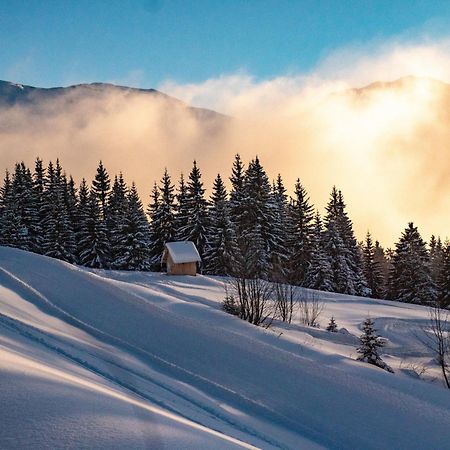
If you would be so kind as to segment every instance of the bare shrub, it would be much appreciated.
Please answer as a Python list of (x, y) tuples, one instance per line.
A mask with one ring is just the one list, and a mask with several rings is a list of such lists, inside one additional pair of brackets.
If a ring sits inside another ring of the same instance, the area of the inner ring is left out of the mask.
[(319, 298), (317, 294), (313, 292), (309, 292), (302, 288), (302, 291), (298, 298), (298, 302), (299, 318), (300, 322), (308, 326), (317, 327), (319, 326), (318, 319), (322, 312), (324, 308), (324, 304)]
[(237, 305), (236, 310), (240, 318), (249, 322), (255, 325), (259, 325), (270, 326), (274, 318), (276, 311), (276, 303), (272, 300), (273, 292), (273, 285), (268, 281), (258, 278), (233, 277), (229, 279), (226, 289), (226, 297), (225, 301), (229, 304), (231, 300)]
[(426, 376), (428, 371), (428, 367), (424, 364), (416, 362), (406, 363), (402, 361), (400, 364), (400, 370), (406, 370), (411, 372), (418, 378), (423, 380)]
[(450, 325), (448, 312), (440, 308), (438, 304), (437, 304), (429, 308), (429, 325), (423, 329), (424, 333), (424, 339), (421, 340), (427, 348), (434, 354), (435, 360), (440, 368), (446, 387), (450, 389), (450, 335), (449, 333)]
[(273, 286), (276, 309), (277, 318), (280, 318), (281, 321), (286, 322), (290, 324), (292, 320), (294, 312), (298, 304), (298, 291), (296, 287), (292, 285), (283, 283), (276, 282)]

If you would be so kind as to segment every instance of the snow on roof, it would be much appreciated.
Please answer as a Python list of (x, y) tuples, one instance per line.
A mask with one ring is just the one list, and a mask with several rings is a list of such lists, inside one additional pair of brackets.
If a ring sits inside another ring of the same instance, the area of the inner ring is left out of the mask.
[(166, 251), (169, 253), (174, 263), (177, 264), (192, 262), (200, 262), (201, 260), (200, 256), (195, 245), (192, 241), (180, 241), (178, 242), (169, 242), (165, 244), (165, 249), (163, 257), (163, 261), (165, 261)]

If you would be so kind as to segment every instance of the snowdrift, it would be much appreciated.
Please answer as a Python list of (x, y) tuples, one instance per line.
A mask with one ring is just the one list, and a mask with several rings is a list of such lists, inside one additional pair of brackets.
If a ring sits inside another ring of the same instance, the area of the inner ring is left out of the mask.
[(376, 326), (389, 340), (389, 364), (396, 368), (407, 358), (430, 358), (413, 337), (414, 329), (427, 322), (427, 309), (409, 305), (324, 293), (319, 294), (325, 303), (324, 322), (332, 315), (348, 332), (335, 334), (294, 324), (269, 330), (254, 327), (220, 311), (220, 303), (224, 296), (222, 280), (214, 277), (169, 277), (163, 274), (93, 271), (15, 249), (0, 246), (0, 449), (103, 448), (157, 449), (162, 448), (338, 448), (342, 449), (409, 448), (447, 448), (450, 437), (450, 395), (441, 386), (414, 379), (398, 370), (394, 375), (351, 359), (360, 325), (367, 313), (376, 319)]

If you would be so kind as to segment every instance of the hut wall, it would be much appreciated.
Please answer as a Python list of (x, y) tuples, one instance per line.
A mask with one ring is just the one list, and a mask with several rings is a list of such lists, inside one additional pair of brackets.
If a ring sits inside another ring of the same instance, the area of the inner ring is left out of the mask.
[(195, 276), (197, 272), (197, 266), (196, 262), (190, 262), (186, 263), (178, 264), (173, 263), (172, 259), (169, 254), (167, 260), (167, 273), (171, 275), (191, 275)]

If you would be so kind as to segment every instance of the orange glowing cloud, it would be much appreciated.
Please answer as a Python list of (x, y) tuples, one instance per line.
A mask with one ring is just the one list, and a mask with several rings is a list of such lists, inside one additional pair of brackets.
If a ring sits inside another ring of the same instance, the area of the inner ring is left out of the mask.
[[(129, 181), (135, 180), (145, 202), (154, 181), (159, 179), (166, 166), (176, 180), (181, 172), (188, 173), (194, 158), (198, 161), (208, 187), (217, 173), (228, 176), (234, 153), (239, 152), (245, 161), (258, 154), (271, 177), (281, 173), (290, 190), (297, 176), (301, 179), (318, 208), (322, 211), (333, 183), (343, 190), (359, 239), (369, 230), (386, 245), (392, 245), (408, 221), (415, 220), (426, 238), (432, 233), (450, 236), (450, 86), (435, 79), (450, 81), (450, 61), (447, 42), (427, 45), (387, 45), (372, 49), (369, 57), (366, 49), (342, 50), (324, 60), (313, 73), (302, 76), (286, 76), (260, 82), (245, 73), (224, 76), (201, 83), (182, 85), (167, 81), (159, 89), (196, 106), (205, 106), (230, 115), (233, 119), (201, 120), (182, 104), (170, 102), (160, 95), (150, 99), (137, 94), (111, 92), (95, 98), (77, 97), (41, 105), (39, 111), (20, 106), (0, 113), (0, 167), (11, 167), (15, 161), (24, 159), (30, 165), (37, 154), (47, 160), (58, 157), (78, 180), (83, 176), (91, 179), (100, 158), (111, 174), (122, 170)], [(376, 83), (362, 89), (354, 89), (374, 82), (400, 79), (396, 82)]]

